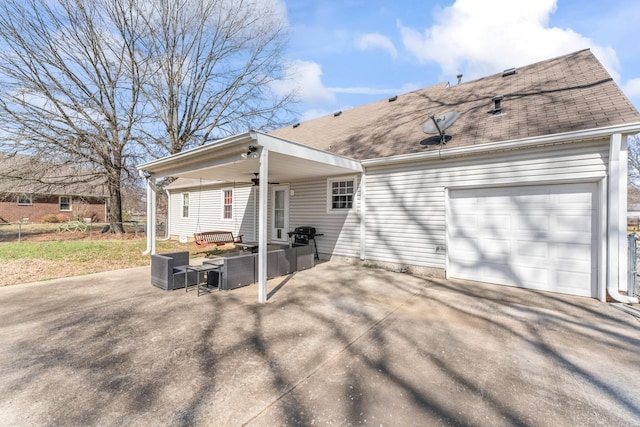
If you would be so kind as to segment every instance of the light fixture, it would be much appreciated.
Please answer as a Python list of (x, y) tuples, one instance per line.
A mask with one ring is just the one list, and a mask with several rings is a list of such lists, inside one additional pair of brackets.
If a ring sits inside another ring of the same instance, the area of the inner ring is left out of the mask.
[(240, 154), (243, 159), (252, 158), (257, 158), (258, 156), (257, 151), (258, 149), (259, 148), (253, 145), (249, 145), (247, 153)]

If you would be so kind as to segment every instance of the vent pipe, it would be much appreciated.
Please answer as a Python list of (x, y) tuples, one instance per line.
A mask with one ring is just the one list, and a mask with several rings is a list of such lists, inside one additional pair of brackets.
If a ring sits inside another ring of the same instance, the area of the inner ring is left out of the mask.
[(462, 73), (458, 74), (457, 75), (457, 84), (459, 85), (461, 83), (463, 75)]
[(502, 104), (503, 96), (501, 95), (497, 95), (499, 96), (494, 96), (492, 99), (494, 103), (493, 114), (501, 114), (502, 108)]

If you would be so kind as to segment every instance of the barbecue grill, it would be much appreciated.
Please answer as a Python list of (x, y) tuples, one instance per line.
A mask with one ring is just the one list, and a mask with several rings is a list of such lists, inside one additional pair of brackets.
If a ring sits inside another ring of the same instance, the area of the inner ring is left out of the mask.
[(293, 237), (293, 243), (298, 244), (303, 244), (308, 245), (312, 239), (313, 240), (315, 252), (315, 258), (319, 260), (319, 259), (316, 241), (316, 237), (324, 235), (317, 232), (315, 227), (309, 226), (301, 226), (296, 228), (293, 232), (288, 232), (289, 238), (292, 239)]

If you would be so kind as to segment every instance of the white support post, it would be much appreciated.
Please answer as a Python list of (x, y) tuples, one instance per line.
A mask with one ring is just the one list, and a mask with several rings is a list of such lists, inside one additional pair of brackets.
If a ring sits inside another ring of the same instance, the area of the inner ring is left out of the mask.
[(155, 178), (152, 176), (147, 179), (147, 234), (147, 245), (146, 249), (143, 253), (143, 255), (156, 254), (156, 229), (155, 225), (156, 211), (156, 187)]
[(360, 188), (360, 203), (359, 207), (360, 219), (360, 260), (364, 261), (366, 258), (366, 207), (367, 209), (366, 200), (366, 174), (362, 173), (360, 180), (359, 190)]
[(258, 301), (265, 304), (267, 300), (267, 250), (268, 228), (267, 220), (268, 216), (268, 161), (269, 153), (267, 149), (263, 148), (260, 154), (259, 183), (259, 224), (258, 247)]

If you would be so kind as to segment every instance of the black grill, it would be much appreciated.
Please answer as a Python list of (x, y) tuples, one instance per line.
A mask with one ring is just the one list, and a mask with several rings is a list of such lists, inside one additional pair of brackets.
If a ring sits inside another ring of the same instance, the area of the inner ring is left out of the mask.
[(316, 259), (319, 259), (316, 241), (316, 237), (324, 235), (316, 232), (316, 228), (311, 226), (301, 226), (296, 228), (293, 232), (288, 232), (289, 238), (293, 238), (293, 243), (298, 244), (303, 244), (308, 245), (311, 239), (314, 243), (315, 253)]

